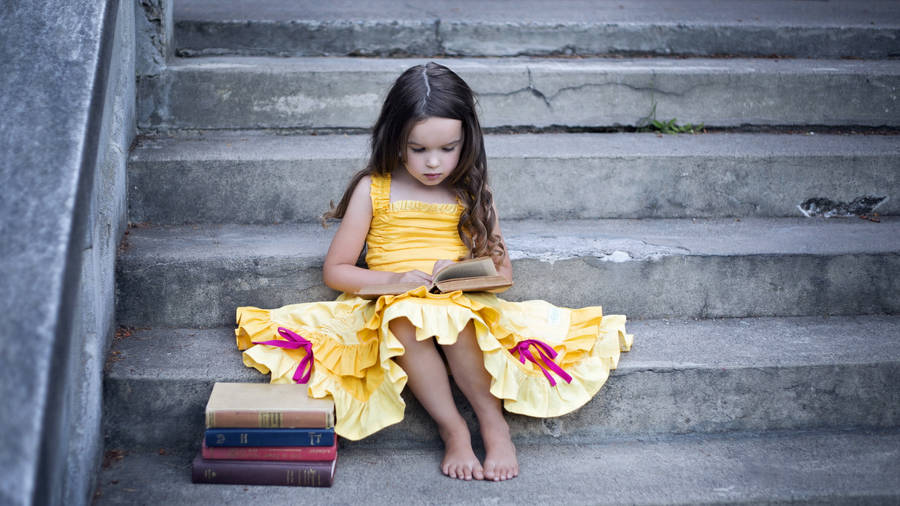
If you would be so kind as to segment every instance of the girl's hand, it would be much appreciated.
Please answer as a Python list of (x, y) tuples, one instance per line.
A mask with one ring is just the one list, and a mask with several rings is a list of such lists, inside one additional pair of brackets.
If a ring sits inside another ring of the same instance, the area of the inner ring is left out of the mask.
[(440, 270), (449, 265), (457, 263), (451, 260), (437, 260), (434, 264), (432, 273), (432, 277), (437, 274)]
[(398, 283), (405, 282), (412, 282), (427, 286), (432, 282), (432, 276), (422, 271), (417, 270), (414, 270), (401, 273), (397, 273), (398, 277), (393, 281)]

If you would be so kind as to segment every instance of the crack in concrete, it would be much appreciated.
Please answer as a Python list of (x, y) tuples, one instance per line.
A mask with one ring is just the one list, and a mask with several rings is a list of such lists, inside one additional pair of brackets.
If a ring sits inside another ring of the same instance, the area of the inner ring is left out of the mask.
[[(581, 90), (594, 87), (621, 86), (634, 91), (643, 92), (658, 93), (666, 96), (683, 97), (695, 89), (699, 88), (702, 85), (694, 85), (681, 92), (667, 91), (662, 90), (654, 86), (638, 86), (623, 82), (604, 82), (600, 83), (585, 83), (580, 85), (561, 88), (548, 99), (552, 101), (564, 92), (573, 91), (581, 91)], [(655, 82), (655, 73), (653, 80)]]
[(533, 75), (530, 67), (526, 67), (528, 78), (528, 87), (531, 91), (534, 96), (541, 98), (547, 107), (552, 110), (553, 108), (551, 101), (546, 97), (546, 95), (535, 87), (534, 82)]
[[(550, 95), (542, 91), (536, 86), (534, 77), (531, 67), (526, 67), (528, 82), (527, 86), (508, 92), (490, 92), (478, 93), (483, 97), (511, 97), (518, 94), (527, 93), (540, 99), (548, 109), (553, 110), (553, 102), (564, 93), (581, 91), (589, 88), (622, 87), (639, 93), (650, 92), (652, 101), (654, 94), (682, 98), (705, 84), (693, 85), (680, 92), (661, 90), (654, 85), (646, 86), (639, 86), (624, 82), (608, 82), (585, 83), (575, 86), (568, 86), (560, 88), (554, 93)], [(654, 72), (652, 82), (656, 81)]]

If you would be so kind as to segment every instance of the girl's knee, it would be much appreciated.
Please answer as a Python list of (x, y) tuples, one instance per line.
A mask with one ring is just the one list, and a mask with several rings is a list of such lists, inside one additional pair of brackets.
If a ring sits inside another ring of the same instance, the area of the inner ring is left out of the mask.
[(394, 335), (404, 346), (408, 346), (417, 342), (416, 335), (416, 328), (405, 316), (400, 318), (395, 318), (389, 322), (389, 329)]
[(449, 348), (462, 347), (467, 348), (473, 345), (476, 339), (474, 323), (471, 319), (468, 323), (460, 332), (455, 343), (451, 345), (442, 345), (443, 348)]

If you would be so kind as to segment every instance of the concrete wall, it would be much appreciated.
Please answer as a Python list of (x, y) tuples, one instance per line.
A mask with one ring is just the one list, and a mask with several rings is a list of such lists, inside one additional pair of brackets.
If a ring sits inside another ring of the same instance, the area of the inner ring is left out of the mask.
[(103, 443), (101, 428), (103, 367), (115, 326), (115, 281), (114, 277), (117, 248), (127, 224), (126, 189), (126, 166), (129, 148), (135, 134), (135, 9), (129, 0), (119, 1), (115, 37), (104, 104), (98, 158), (94, 171), (94, 183), (89, 203), (90, 208), (82, 252), (81, 281), (73, 331), (78, 346), (72, 348), (72, 363), (68, 383), (67, 416), (73, 423), (69, 424), (69, 444), (64, 485), (64, 504), (80, 504), (90, 499), (94, 486), (95, 471), (102, 457)]
[(114, 268), (117, 246), (126, 226), (125, 167), (129, 148), (135, 134), (135, 7), (131, 0), (63, 0), (55, 2), (11, 2), (0, 11), (0, 25), (5, 27), (0, 39), (0, 109), (6, 114), (0, 129), (0, 187), (5, 195), (0, 201), (0, 262), (0, 310), (5, 315), (0, 358), (0, 504), (89, 504), (102, 452), (101, 418), (103, 365), (114, 328)]

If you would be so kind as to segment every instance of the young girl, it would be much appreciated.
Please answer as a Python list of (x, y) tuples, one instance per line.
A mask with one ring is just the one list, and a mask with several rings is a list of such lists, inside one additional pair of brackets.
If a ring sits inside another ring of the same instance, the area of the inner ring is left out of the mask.
[[(246, 306), (237, 310), (237, 341), (246, 365), (271, 374), (272, 383), (305, 382), (312, 397), (333, 397), (336, 408), (336, 432), (355, 441), (403, 419), (404, 403), (400, 394), (406, 384), (435, 421), (446, 450), (440, 469), (450, 478), (503, 481), (518, 476), (516, 453), (501, 407), (501, 398), (507, 411), (538, 417), (560, 416), (582, 406), (599, 390), (622, 352), (630, 348), (631, 336), (625, 333), (624, 316), (602, 316), (601, 308), (561, 309), (543, 301), (507, 302), (489, 293), (430, 294), (424, 287), (440, 267), (465, 258), (491, 256), (500, 274), (511, 281), (512, 269), (487, 181), (485, 152), (473, 92), (461, 78), (444, 66), (432, 63), (405, 70), (390, 90), (374, 128), (369, 165), (353, 177), (341, 201), (326, 217), (342, 219), (324, 261), (324, 281), (329, 287), (344, 292), (336, 301), (296, 304), (269, 311)], [(444, 357), (454, 380), (475, 411), (486, 453), (483, 463), (474, 454), (468, 428), (453, 400)], [(366, 300), (352, 295), (363, 286), (415, 280), (424, 286), (401, 295)], [(356, 265), (366, 246), (366, 268)]]

